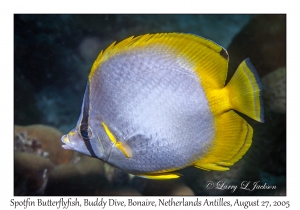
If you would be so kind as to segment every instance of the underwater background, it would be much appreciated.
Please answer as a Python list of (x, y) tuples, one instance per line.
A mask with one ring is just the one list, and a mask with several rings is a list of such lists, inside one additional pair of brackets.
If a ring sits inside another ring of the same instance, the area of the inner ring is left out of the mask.
[[(277, 14), (271, 15), (200, 15), (196, 14), (156, 15), (104, 15), (48, 15), (14, 14), (14, 195), (36, 195), (57, 196), (66, 195), (70, 196), (89, 195), (229, 195), (286, 195), (286, 15)], [(232, 76), (237, 67), (245, 58), (249, 57), (262, 79), (264, 90), (265, 123), (261, 124), (244, 116), (254, 129), (254, 133), (252, 145), (244, 157), (226, 172), (205, 171), (191, 167), (181, 170), (182, 177), (175, 180), (150, 180), (130, 175), (99, 160), (75, 152), (62, 149), (61, 136), (74, 128), (79, 117), (88, 74), (93, 63), (100, 51), (106, 48), (114, 41), (120, 41), (132, 35), (136, 36), (148, 33), (158, 33), (160, 32), (180, 32), (196, 34), (212, 40), (227, 49), (230, 56), (228, 78)], [(249, 182), (249, 190), (241, 189), (233, 190), (225, 187), (239, 186)], [(253, 183), (263, 186), (268, 186), (273, 189), (253, 189)], [(215, 187), (209, 187), (212, 182)]]

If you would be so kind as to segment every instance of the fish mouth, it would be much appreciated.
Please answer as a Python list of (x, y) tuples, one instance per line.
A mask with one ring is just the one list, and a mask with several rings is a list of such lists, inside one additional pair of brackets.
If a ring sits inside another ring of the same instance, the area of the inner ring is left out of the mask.
[(70, 142), (67, 134), (63, 135), (61, 138), (61, 142), (63, 143), (62, 147), (65, 149), (70, 149), (69, 145), (68, 145)]

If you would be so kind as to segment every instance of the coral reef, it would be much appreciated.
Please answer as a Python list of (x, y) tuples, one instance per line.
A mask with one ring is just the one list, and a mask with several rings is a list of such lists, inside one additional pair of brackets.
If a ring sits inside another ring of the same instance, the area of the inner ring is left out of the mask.
[(43, 150), (41, 142), (36, 139), (35, 137), (32, 139), (29, 138), (26, 131), (22, 131), (24, 132), (17, 133), (15, 137), (14, 144), (14, 151), (17, 152), (17, 151), (22, 152), (32, 153), (38, 156), (47, 157), (48, 157), (49, 153)]
[(14, 129), (15, 133), (14, 144), (14, 183), (15, 195), (43, 195), (50, 174), (56, 165), (71, 161), (72, 152), (61, 149), (60, 138), (62, 133), (56, 129), (51, 127), (42, 125), (20, 126), (15, 125)]
[(44, 157), (31, 153), (23, 152), (15, 152), (14, 157), (14, 195), (43, 195), (48, 179), (49, 175), (54, 167), (53, 163), (48, 159)]
[(27, 138), (34, 139), (36, 140), (31, 142), (39, 141), (39, 143), (43, 149), (45, 151), (49, 154), (49, 158), (53, 164), (57, 165), (60, 164), (67, 163), (70, 161), (73, 152), (68, 150), (64, 150), (61, 146), (61, 144), (60, 139), (63, 134), (58, 130), (52, 127), (43, 125), (39, 125), (21, 126), (16, 125), (14, 131), (17, 138), (17, 139), (25, 133), (26, 133), (27, 137)]

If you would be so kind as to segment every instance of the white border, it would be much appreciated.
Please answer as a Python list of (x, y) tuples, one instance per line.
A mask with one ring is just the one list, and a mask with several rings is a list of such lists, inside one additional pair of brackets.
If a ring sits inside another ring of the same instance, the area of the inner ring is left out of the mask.
[[(75, 1), (19, 1), (9, 1), (5, 0), (0, 3), (1, 13), (1, 34), (0, 32), (1, 54), (0, 86), (1, 94), (1, 135), (1, 173), (0, 184), (1, 188), (0, 205), (4, 209), (8, 209), (11, 199), (21, 200), (25, 197), (13, 197), (13, 125), (13, 59), (13, 14), (16, 13), (239, 13), (287, 13), (287, 104), (287, 196), (275, 197), (238, 197), (239, 200), (249, 200), (262, 199), (272, 201), (290, 201), (292, 206), (288, 209), (298, 209), (300, 205), (298, 196), (299, 188), (298, 180), (299, 164), (299, 149), (298, 145), (299, 139), (299, 108), (299, 85), (300, 81), (299, 68), (299, 15), (297, 9), (299, 5), (285, 1), (257, 1), (247, 1), (243, 2), (239, 1), (192, 1), (188, 0), (182, 1), (130, 1), (126, 0), (122, 1), (81, 1), (81, 5), (77, 5)], [(159, 197), (135, 197), (136, 200), (155, 199), (159, 200)], [(127, 203), (128, 197), (115, 197), (120, 201), (124, 200)], [(225, 199), (233, 202), (238, 198), (232, 197), (225, 197)], [(220, 197), (207, 197), (212, 201)], [(58, 197), (48, 197), (52, 199), (58, 199)], [(189, 197), (186, 199), (194, 199), (197, 197)], [(41, 207), (27, 208), (28, 209), (36, 209)], [(179, 207), (164, 207), (167, 209)], [(199, 197), (203, 201), (206, 197)], [(85, 197), (79, 197), (82, 201)], [(39, 199), (39, 197), (34, 197), (33, 199)], [(42, 199), (47, 199), (47, 197), (42, 197)], [(210, 207), (216, 209), (220, 207)]]

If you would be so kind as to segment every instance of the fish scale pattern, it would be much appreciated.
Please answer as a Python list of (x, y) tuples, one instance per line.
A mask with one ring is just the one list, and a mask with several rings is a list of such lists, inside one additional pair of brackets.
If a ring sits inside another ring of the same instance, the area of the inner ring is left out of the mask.
[(116, 166), (133, 173), (148, 172), (164, 172), (183, 167), (187, 164), (192, 164), (194, 160), (201, 156), (214, 136), (213, 121), (204, 92), (200, 85), (198, 77), (193, 73), (192, 68), (185, 60), (176, 58), (165, 49), (155, 49), (155, 53), (150, 49), (141, 49), (117, 55), (104, 62), (94, 76), (92, 82), (91, 103), (96, 107), (98, 113), (111, 129), (119, 141), (124, 141), (132, 148), (133, 158), (127, 158), (116, 148), (112, 149), (108, 162)]

